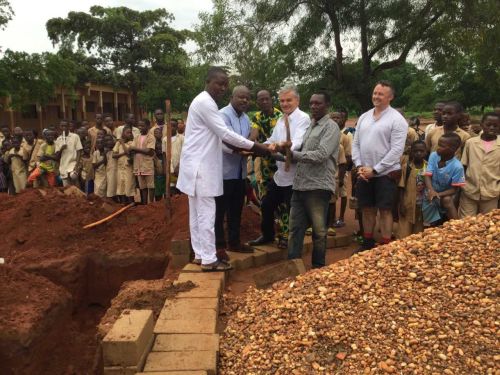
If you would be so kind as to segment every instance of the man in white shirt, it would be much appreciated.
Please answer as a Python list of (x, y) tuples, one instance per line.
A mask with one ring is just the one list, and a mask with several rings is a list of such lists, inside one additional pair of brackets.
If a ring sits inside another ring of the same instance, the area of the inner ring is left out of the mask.
[(222, 98), (228, 88), (229, 80), (226, 72), (221, 67), (213, 67), (208, 70), (205, 90), (194, 99), (189, 108), (185, 134), (185, 139), (181, 154), (179, 176), (177, 183), (177, 188), (189, 196), (190, 232), (191, 242), (195, 255), (194, 263), (201, 264), (202, 271), (225, 271), (231, 269), (230, 265), (217, 259), (215, 244), (215, 216), (216, 210), (215, 197), (223, 194), (223, 177), (222, 144), (242, 150), (249, 150), (262, 155), (269, 153), (267, 146), (255, 143), (229, 130), (226, 126), (218, 110), (216, 100)]
[(358, 204), (362, 211), (363, 226), (364, 230), (362, 247), (358, 251), (368, 250), (376, 246), (373, 235), (377, 213), (379, 210), (380, 218), (381, 244), (387, 244), (391, 239), (393, 220), (392, 209), (397, 192), (397, 185), (401, 176), (401, 169), (400, 160), (403, 153), (408, 131), (408, 125), (405, 119), (396, 109), (392, 108), (390, 104), (394, 97), (394, 89), (391, 83), (387, 81), (379, 81), (373, 90), (372, 99), (374, 108), (361, 115), (357, 123), (352, 150), (352, 159), (357, 171), (358, 179), (356, 183), (356, 193)]
[(63, 186), (74, 185), (78, 184), (78, 174), (75, 170), (79, 162), (83, 149), (80, 138), (77, 134), (69, 132), (69, 122), (66, 120), (61, 120), (59, 126), (61, 130), (61, 134), (55, 142), (55, 152), (60, 153), (59, 168), (59, 172), (63, 182)]
[[(288, 220), (290, 209), (290, 201), (292, 193), (292, 187), (296, 169), (296, 164), (291, 163), (288, 171), (285, 170), (285, 162), (281, 161), (277, 161), (277, 171), (274, 175), (272, 180), (267, 184), (266, 191), (266, 195), (262, 198), (261, 209), (262, 213), (261, 226), (261, 237), (249, 242), (250, 246), (256, 246), (274, 242), (275, 233), (274, 228), (274, 212), (281, 204), (285, 205), (284, 212), (281, 216), (281, 220), (286, 222), (281, 223), (282, 232), (279, 239), (278, 246), (281, 248), (288, 248)], [(279, 92), (279, 99), (281, 108), (284, 115), (278, 121), (274, 129), (272, 134), (264, 144), (275, 144), (287, 141), (286, 136), (285, 118), (288, 117), (290, 131), (291, 151), (301, 150), (303, 137), (311, 122), (308, 114), (299, 109), (300, 97), (295, 87), (286, 87)]]

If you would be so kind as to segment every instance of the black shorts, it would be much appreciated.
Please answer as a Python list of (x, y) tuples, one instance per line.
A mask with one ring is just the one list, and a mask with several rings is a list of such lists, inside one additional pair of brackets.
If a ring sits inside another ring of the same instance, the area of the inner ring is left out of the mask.
[(392, 209), (397, 193), (397, 185), (394, 180), (387, 176), (381, 176), (379, 177), (374, 177), (367, 181), (360, 179), (357, 180), (356, 185), (356, 196), (358, 200), (358, 204), (359, 208), (374, 207), (381, 209)]

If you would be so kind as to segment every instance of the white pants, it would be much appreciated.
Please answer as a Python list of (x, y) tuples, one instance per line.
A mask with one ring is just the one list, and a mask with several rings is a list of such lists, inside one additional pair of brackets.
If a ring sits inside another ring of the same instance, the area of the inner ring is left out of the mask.
[(201, 259), (203, 264), (209, 264), (217, 261), (215, 243), (215, 231), (214, 227), (215, 223), (216, 206), (214, 197), (209, 197), (189, 196), (189, 210), (190, 230), (191, 242), (195, 255), (195, 259)]

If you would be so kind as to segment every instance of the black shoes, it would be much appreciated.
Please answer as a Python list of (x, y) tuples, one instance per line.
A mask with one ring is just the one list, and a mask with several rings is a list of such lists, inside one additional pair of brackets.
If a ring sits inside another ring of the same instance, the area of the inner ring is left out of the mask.
[(274, 242), (274, 239), (268, 239), (263, 236), (261, 236), (256, 239), (248, 242), (249, 245), (252, 246), (258, 246), (266, 244), (269, 244)]

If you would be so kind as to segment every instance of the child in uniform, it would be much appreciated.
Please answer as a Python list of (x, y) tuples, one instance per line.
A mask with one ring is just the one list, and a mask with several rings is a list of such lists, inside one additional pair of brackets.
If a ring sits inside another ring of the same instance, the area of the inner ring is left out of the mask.
[(13, 137), (11, 142), (12, 146), (8, 154), (8, 162), (10, 165), (11, 172), (15, 191), (16, 194), (20, 193), (22, 190), (26, 188), (27, 180), (27, 171), (26, 162), (29, 156), (25, 148), (21, 147), (21, 139), (18, 137)]
[(426, 165), (425, 157), (427, 153), (426, 150), (425, 142), (420, 140), (413, 143), (411, 147), (408, 161), (402, 165), (402, 175), (399, 184), (400, 197), (399, 202), (399, 217), (398, 236), (400, 239), (412, 234), (423, 231), (422, 203), (425, 186), (424, 177), (424, 172), (426, 169)]
[(115, 144), (115, 140), (113, 136), (109, 134), (106, 134), (103, 139), (105, 150), (106, 157), (107, 161), (106, 166), (106, 177), (107, 183), (106, 196), (113, 199), (114, 201), (119, 202), (116, 196), (117, 182), (117, 159), (113, 158), (113, 149)]
[(155, 145), (156, 143), (154, 135), (149, 132), (150, 123), (148, 119), (145, 119), (138, 121), (137, 125), (140, 131), (140, 135), (135, 138), (131, 148), (129, 150), (134, 152), (134, 162), (133, 164), (134, 174), (137, 178), (138, 186), (140, 190), (141, 200), (142, 205), (154, 200), (154, 164), (153, 157), (155, 153)]
[(113, 158), (117, 160), (117, 186), (116, 195), (118, 196), (121, 203), (129, 203), (133, 202), (135, 191), (135, 183), (132, 165), (133, 163), (130, 158), (130, 148), (132, 145), (132, 129), (129, 127), (124, 127), (120, 138), (116, 143), (113, 149)]
[(500, 143), (498, 136), (500, 129), (500, 114), (492, 112), (484, 115), (481, 122), (482, 132), (480, 136), (471, 138), (466, 142), (462, 158), (462, 163), (466, 169), (465, 179), (466, 183), (462, 189), (462, 193), (460, 197), (459, 214), (461, 218), (491, 211), (497, 208), (499, 203), (500, 189)]
[(55, 138), (56, 134), (53, 130), (45, 130), (45, 142), (40, 147), (37, 156), (37, 165), (28, 178), (28, 182), (32, 182), (35, 183), (39, 178), (43, 177), (51, 188), (52, 187), (56, 186), (56, 181), (57, 163), (59, 159), (59, 156), (56, 152)]
[(462, 165), (455, 155), (461, 144), (461, 139), (459, 135), (455, 133), (446, 133), (439, 139), (437, 151), (431, 153), (425, 173), (425, 179), (426, 191), (422, 205), (424, 224), (426, 226), (434, 225), (442, 222), (443, 216), (445, 213), (448, 219), (458, 219), (458, 213), (454, 203), (454, 197), (460, 187), (465, 185), (464, 169)]
[(162, 140), (162, 131), (158, 126), (153, 132), (155, 139), (155, 145), (154, 166), (155, 172), (154, 176), (155, 180), (155, 199), (156, 201), (160, 200), (165, 195), (166, 191), (166, 181), (165, 168), (163, 163)]
[(107, 159), (104, 147), (104, 138), (97, 138), (96, 141), (95, 150), (92, 157), (92, 162), (94, 173), (94, 193), (100, 197), (106, 197), (107, 189), (106, 169)]
[(87, 195), (93, 192), (93, 182), (94, 170), (92, 162), (91, 147), (91, 139), (84, 139), (82, 143), (83, 148), (83, 152), (80, 161), (79, 171), (80, 183), (80, 189), (86, 193)]

